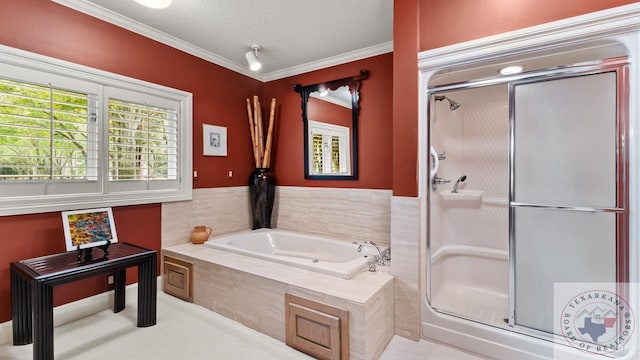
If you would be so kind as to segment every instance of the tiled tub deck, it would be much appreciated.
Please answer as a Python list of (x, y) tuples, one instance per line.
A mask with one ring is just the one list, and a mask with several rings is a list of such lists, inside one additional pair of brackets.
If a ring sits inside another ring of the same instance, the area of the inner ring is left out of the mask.
[(350, 359), (377, 359), (394, 335), (394, 279), (385, 270), (373, 273), (365, 271), (348, 280), (205, 247), (201, 245), (181, 244), (164, 248), (162, 254), (193, 263), (193, 298), (195, 303), (216, 312), (281, 341), (285, 342), (285, 309), (284, 294), (288, 293), (349, 310)]

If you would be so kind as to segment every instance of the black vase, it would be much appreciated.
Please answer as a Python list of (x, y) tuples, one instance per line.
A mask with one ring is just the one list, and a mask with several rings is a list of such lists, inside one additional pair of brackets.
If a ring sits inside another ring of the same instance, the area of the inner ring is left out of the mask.
[(275, 177), (270, 168), (258, 168), (250, 175), (249, 182), (249, 194), (252, 217), (252, 229), (267, 228), (271, 228), (271, 218), (275, 196)]

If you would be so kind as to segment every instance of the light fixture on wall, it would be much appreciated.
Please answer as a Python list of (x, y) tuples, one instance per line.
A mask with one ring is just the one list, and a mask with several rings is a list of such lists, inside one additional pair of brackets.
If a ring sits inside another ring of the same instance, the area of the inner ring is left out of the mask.
[(262, 48), (258, 45), (255, 44), (251, 46), (252, 51), (247, 52), (245, 55), (247, 61), (251, 70), (253, 71), (257, 71), (261, 69), (262, 65), (258, 59), (258, 51)]
[(156, 9), (160, 9), (167, 8), (171, 4), (173, 0), (133, 0), (140, 4), (147, 7)]

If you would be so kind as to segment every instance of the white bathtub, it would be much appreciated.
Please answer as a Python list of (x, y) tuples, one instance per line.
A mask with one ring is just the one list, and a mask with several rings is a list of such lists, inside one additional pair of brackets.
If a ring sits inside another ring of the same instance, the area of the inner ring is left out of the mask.
[[(259, 229), (257, 230), (240, 232), (213, 238), (205, 242), (205, 246), (217, 249), (236, 253), (322, 273), (346, 279), (350, 279), (366, 267), (368, 262), (373, 261), (378, 252), (371, 246), (364, 246), (361, 252), (357, 251), (358, 243), (314, 235), (274, 229)], [(383, 251), (387, 248), (380, 246)]]

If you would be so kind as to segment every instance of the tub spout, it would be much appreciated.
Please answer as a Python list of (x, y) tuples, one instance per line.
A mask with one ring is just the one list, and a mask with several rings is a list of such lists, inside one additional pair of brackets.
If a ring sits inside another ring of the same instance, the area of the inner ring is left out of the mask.
[(378, 254), (378, 265), (385, 265), (386, 263), (383, 256), (382, 251), (379, 246), (375, 243), (371, 241), (363, 241), (358, 247), (358, 252), (361, 252), (363, 247), (366, 245), (370, 245), (374, 247), (377, 250)]

